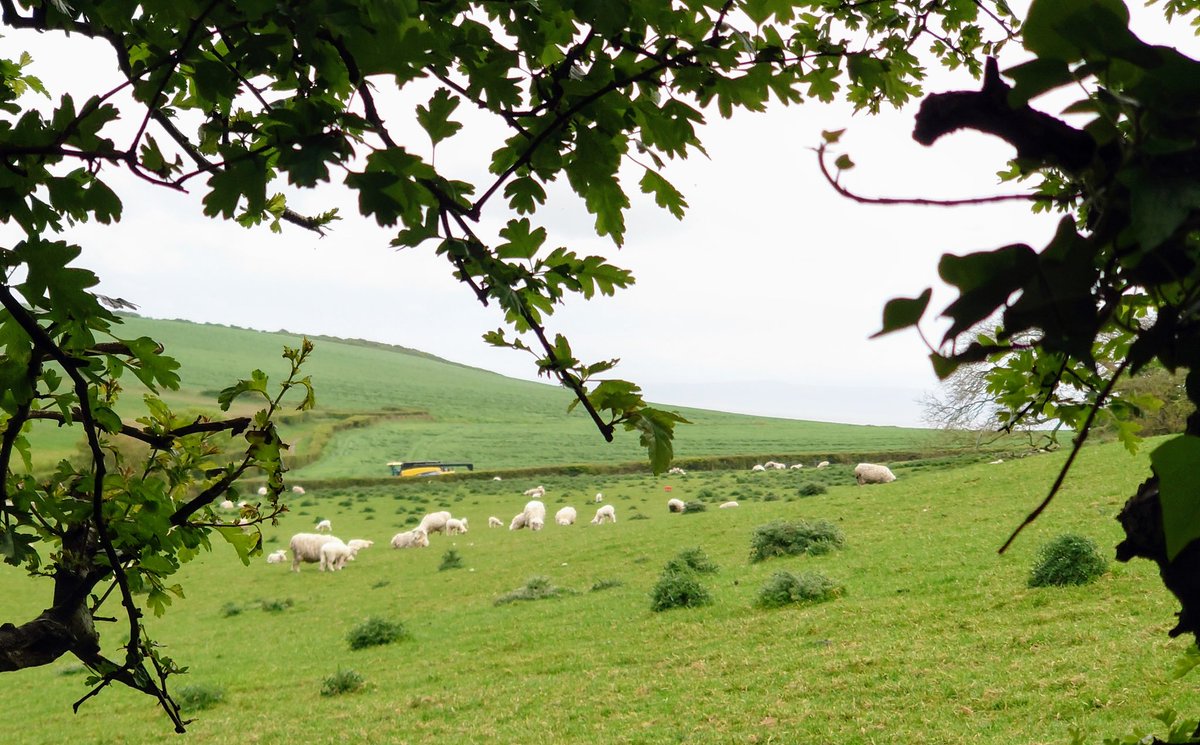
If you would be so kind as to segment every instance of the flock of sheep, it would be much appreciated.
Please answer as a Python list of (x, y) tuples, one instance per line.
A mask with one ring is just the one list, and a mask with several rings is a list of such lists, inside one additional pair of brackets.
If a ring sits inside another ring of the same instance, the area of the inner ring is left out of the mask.
[[(355, 539), (345, 542), (332, 535), (332, 522), (325, 518), (317, 523), (312, 533), (299, 533), (291, 537), (288, 550), (280, 549), (266, 557), (269, 564), (286, 562), (289, 550), (292, 557), (291, 570), (298, 572), (302, 563), (318, 563), (321, 571), (338, 571), (355, 558), (358, 552), (373, 545), (373, 540)], [(466, 534), (469, 528), (467, 517), (454, 518), (448, 510), (427, 513), (416, 527), (396, 534), (390, 541), (394, 549), (429, 547), (429, 534), (441, 532), (447, 535)], [(543, 498), (547, 490), (540, 485), (524, 492), (529, 501), (509, 522), (509, 530), (529, 529), (537, 532), (544, 527), (547, 513)], [(860, 462), (853, 471), (859, 485), (893, 482), (897, 478), (887, 466)], [(590, 523), (594, 525), (616, 522), (615, 507), (609, 503), (598, 507)], [(555, 525), (572, 526), (577, 518), (577, 509), (565, 505), (554, 514)], [(684, 513), (688, 507), (683, 500), (672, 498), (667, 501), (668, 512)], [(789, 469), (785, 464), (769, 461), (752, 467), (752, 471)], [(488, 528), (503, 527), (503, 521), (494, 515), (488, 518)], [(719, 504), (720, 509), (735, 508), (739, 506), (735, 500)], [(668, 472), (674, 475), (685, 475), (686, 471), (677, 467)], [(603, 502), (603, 493), (596, 493), (594, 502)], [(831, 464), (822, 460), (816, 467), (825, 468)], [(296, 486), (292, 491), (303, 495), (302, 487)], [(798, 463), (789, 467), (796, 470), (804, 466)]]

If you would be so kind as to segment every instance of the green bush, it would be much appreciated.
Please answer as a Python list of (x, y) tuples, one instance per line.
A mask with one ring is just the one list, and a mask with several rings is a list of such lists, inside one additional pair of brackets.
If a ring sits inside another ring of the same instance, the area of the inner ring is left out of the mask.
[(292, 598), (288, 598), (283, 600), (273, 599), (265, 599), (261, 601), (261, 607), (264, 612), (281, 612), (293, 606)]
[(400, 623), (377, 618), (369, 618), (351, 630), (346, 637), (351, 649), (356, 650), (374, 646), (386, 645), (402, 639), (408, 638), (409, 634), (405, 627)]
[(692, 571), (703, 574), (717, 573), (719, 567), (712, 562), (701, 547), (692, 547), (682, 551), (674, 558), (668, 561), (664, 568), (664, 572), (679, 571)]
[(647, 515), (640, 513), (635, 513), (625, 519), (630, 520), (646, 520), (651, 519)]
[(834, 524), (824, 519), (815, 522), (797, 521), (793, 522), (775, 521), (755, 528), (751, 540), (751, 562), (758, 562), (772, 557), (803, 554), (820, 555), (843, 546), (845, 541), (842, 531)]
[(192, 712), (207, 709), (221, 702), (224, 698), (224, 689), (218, 686), (203, 684), (191, 684), (182, 686), (175, 692), (174, 698), (182, 710)]
[(442, 571), (450, 569), (455, 569), (464, 567), (461, 555), (453, 548), (449, 548), (443, 555), (438, 570)]
[(327, 697), (358, 691), (364, 686), (364, 678), (354, 670), (343, 670), (339, 669), (337, 673), (324, 679), (320, 694)]
[(827, 488), (825, 485), (816, 483), (807, 483), (799, 488), (798, 492), (800, 496), (805, 497), (817, 496), (827, 493)]
[(613, 579), (607, 579), (605, 580), (598, 580), (591, 586), (590, 591), (595, 592), (622, 586), (624, 584), (621, 580)]
[(223, 605), (220, 612), (223, 617), (229, 617), (239, 615), (242, 611), (242, 607), (236, 603), (228, 602)]
[(552, 585), (549, 578), (544, 576), (535, 576), (528, 579), (525, 585), (498, 598), (493, 603), (497, 606), (519, 601), (528, 601), (560, 597), (564, 595), (575, 594), (572, 590), (557, 587)]
[(702, 512), (707, 510), (707, 505), (700, 501), (693, 500), (685, 503), (685, 506), (683, 510), (683, 514)]
[(713, 601), (710, 593), (700, 582), (695, 571), (669, 569), (664, 571), (651, 593), (651, 608), (655, 613), (674, 608), (709, 606)]
[(841, 596), (846, 592), (844, 586), (820, 573), (812, 572), (797, 575), (784, 571), (775, 573), (760, 590), (756, 605), (762, 608), (776, 608), (795, 603), (811, 604), (829, 601)]
[(1093, 582), (1107, 571), (1107, 561), (1099, 552), (1096, 544), (1088, 538), (1074, 534), (1063, 534), (1042, 545), (1027, 583), (1031, 587), (1081, 585)]

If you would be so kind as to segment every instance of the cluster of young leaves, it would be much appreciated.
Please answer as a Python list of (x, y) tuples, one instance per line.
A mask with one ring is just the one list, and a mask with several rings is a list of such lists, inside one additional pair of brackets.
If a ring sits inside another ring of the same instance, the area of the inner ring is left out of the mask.
[[(1015, 108), (1044, 93), (1064, 88), (1081, 89), (1087, 94), (1067, 110), (1090, 117), (1082, 129), (1094, 145), (1086, 162), (1070, 166), (1053, 157), (1016, 159), (1017, 175), (1045, 174), (1037, 192), (1067, 212), (1051, 242), (1038, 251), (1023, 243), (941, 260), (938, 274), (960, 294), (942, 313), (951, 323), (933, 365), (944, 378), (961, 365), (988, 359), (997, 364), (988, 381), (1010, 424), (1031, 417), (1055, 419), (1084, 437), (1100, 416), (1109, 418), (1119, 436), (1134, 448), (1138, 429), (1131, 421), (1157, 401), (1113, 394), (1119, 379), (1157, 364), (1169, 371), (1187, 370), (1186, 391), (1194, 405), (1200, 398), (1200, 169), (1200, 64), (1172, 48), (1147, 44), (1128, 30), (1129, 12), (1121, 0), (1035, 0), (1023, 25), (1023, 45), (1035, 58), (1004, 73), (1014, 82), (1006, 103)], [(1153, 470), (1160, 480), (1168, 560), (1200, 534), (1200, 491), (1193, 467), (1200, 454), (1200, 422), (1189, 422), (1185, 431), (1152, 453)], [(884, 331), (915, 325), (928, 307), (928, 292), (919, 298), (892, 301), (885, 312)], [(982, 335), (961, 349), (954, 340), (991, 317), (1001, 321), (995, 336)], [(1177, 12), (1196, 10), (1176, 3)]]

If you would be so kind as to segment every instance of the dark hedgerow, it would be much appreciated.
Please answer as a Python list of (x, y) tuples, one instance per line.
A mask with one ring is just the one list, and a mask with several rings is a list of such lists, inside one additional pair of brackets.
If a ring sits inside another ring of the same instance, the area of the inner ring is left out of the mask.
[(655, 613), (674, 608), (709, 606), (713, 601), (710, 593), (700, 582), (696, 573), (690, 570), (681, 570), (669, 569), (664, 571), (651, 593), (651, 608)]
[(810, 572), (797, 575), (784, 571), (775, 573), (761, 589), (755, 604), (761, 608), (776, 608), (795, 603), (811, 604), (829, 601), (844, 595), (845, 589), (842, 584), (820, 573)]
[(699, 546), (682, 550), (675, 558), (668, 561), (664, 568), (664, 572), (688, 570), (703, 574), (717, 573), (718, 567)]
[(1100, 553), (1095, 543), (1088, 538), (1075, 534), (1063, 534), (1042, 545), (1027, 584), (1032, 587), (1082, 585), (1092, 583), (1107, 571), (1107, 561)]
[(790, 522), (776, 521), (755, 528), (751, 540), (751, 562), (758, 562), (772, 557), (803, 554), (820, 555), (843, 546), (845, 541), (842, 531), (834, 524), (824, 519), (812, 523), (801, 521)]
[(386, 645), (409, 637), (409, 633), (403, 624), (377, 618), (369, 618), (350, 631), (347, 635), (347, 640), (351, 649), (356, 650), (374, 646)]

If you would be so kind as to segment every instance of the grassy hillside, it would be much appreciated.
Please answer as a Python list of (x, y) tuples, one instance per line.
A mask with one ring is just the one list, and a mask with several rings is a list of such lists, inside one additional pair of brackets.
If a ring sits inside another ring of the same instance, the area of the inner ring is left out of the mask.
[[(508, 469), (560, 464), (642, 462), (645, 458), (634, 434), (620, 433), (616, 443), (606, 444), (583, 413), (566, 414), (570, 395), (560, 387), (518, 380), (442, 360), (420, 352), (367, 342), (320, 339), (304, 373), (311, 375), (317, 391), (318, 410), (286, 418), (284, 434), (293, 444), (293, 479), (387, 477), (386, 461), (409, 459), (469, 460), (482, 469)], [(736, 415), (682, 408), (678, 410), (695, 424), (679, 428), (676, 453), (681, 458), (721, 456), (820, 458), (837, 453), (919, 450), (928, 446), (929, 433), (924, 430), (835, 424)], [(183, 364), (184, 389), (168, 396), (176, 405), (214, 413), (216, 393), (257, 367), (278, 379), (287, 369), (280, 355), (283, 346), (298, 346), (301, 336), (284, 332), (270, 333), (212, 325), (129, 317), (122, 335), (154, 337)], [(56, 430), (42, 428), (55, 460), (73, 445)]]
[[(286, 545), (288, 536), (329, 517), (337, 535), (377, 541), (341, 573), (322, 574), (309, 564), (298, 575), (259, 559), (244, 568), (225, 545), (186, 566), (181, 577), (189, 595), (151, 626), (169, 654), (192, 669), (174, 685), (206, 685), (224, 692), (224, 701), (196, 714), (189, 743), (226, 743), (237, 732), (256, 742), (359, 743), (705, 743), (806, 742), (937, 744), (1068, 743), (1077, 728), (1086, 744), (1139, 729), (1164, 733), (1152, 715), (1171, 707), (1193, 717), (1200, 707), (1194, 680), (1172, 681), (1170, 673), (1187, 643), (1166, 638), (1177, 607), (1148, 562), (1115, 565), (1095, 584), (1077, 588), (1029, 589), (1025, 581), (1040, 543), (1070, 529), (1111, 548), (1120, 534), (1113, 516), (1145, 472), (1146, 458), (1130, 458), (1117, 446), (1088, 447), (1057, 500), (1004, 557), (995, 549), (1041, 497), (1063, 460), (1061, 453), (959, 469), (932, 462), (894, 465), (899, 481), (883, 486), (853, 487), (848, 465), (817, 472), (712, 472), (676, 478), (565, 476), (543, 478), (550, 513), (567, 503), (580, 509), (580, 524), (531, 532), (486, 529), (489, 514), (506, 520), (523, 506), (530, 480), (394, 483), (386, 487), (309, 490), (279, 527), (266, 529), (267, 550)], [(0, 721), (24, 745), (177, 742), (152, 700), (121, 690), (108, 691), (73, 715), (69, 705), (86, 692), (78, 668), (65, 659), (47, 668), (6, 674), (8, 696), (0, 697)], [(829, 519), (845, 532), (846, 548), (825, 555), (748, 562), (750, 531), (772, 519)], [(667, 559), (696, 545), (720, 567), (701, 579), (715, 599), (710, 607), (652, 613), (648, 595)], [(753, 604), (763, 584), (779, 570), (821, 572), (846, 584), (846, 595), (829, 603), (762, 611)], [(430, 549), (392, 551), (386, 541), (428, 510), (444, 507), (471, 520), (467, 536), (434, 536)], [(412, 639), (352, 652), (345, 636), (368, 616), (403, 622)], [(13, 567), (0, 566), (0, 596), (6, 598), (4, 620), (36, 614), (44, 602)], [(537, 574), (572, 592), (561, 598), (497, 606), (493, 602)], [(363, 691), (322, 697), (323, 680), (346, 669), (364, 677)], [(588, 525), (598, 489), (617, 510), (616, 525)], [(669, 495), (708, 503), (708, 511), (675, 516), (664, 509)], [(450, 546), (463, 555), (463, 569), (437, 570)], [(819, 481), (826, 494), (801, 498), (799, 487)], [(104, 628), (109, 650), (120, 642), (120, 629)], [(741, 502), (736, 510), (715, 509), (726, 498)]]

